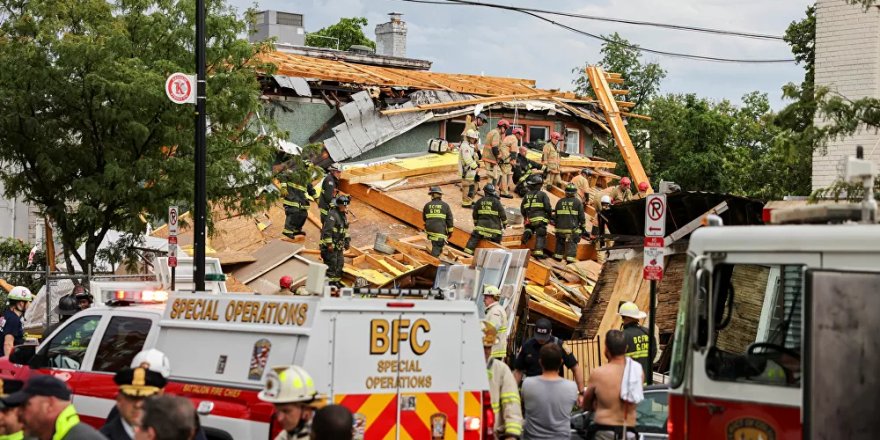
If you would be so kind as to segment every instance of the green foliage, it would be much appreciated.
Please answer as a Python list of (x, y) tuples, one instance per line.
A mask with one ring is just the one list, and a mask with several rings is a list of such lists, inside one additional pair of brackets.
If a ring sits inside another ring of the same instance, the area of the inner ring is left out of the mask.
[(324, 170), (314, 164), (315, 160), (319, 157), (323, 149), (323, 143), (312, 143), (302, 147), (301, 153), (296, 155), (283, 154), (283, 160), (277, 177), (283, 181), (294, 181), (298, 182), (311, 181), (321, 176)]
[[(73, 257), (86, 272), (93, 266), (99, 244), (111, 228), (137, 235), (145, 229), (139, 214), (151, 219), (163, 220), (171, 203), (190, 210), (193, 197), (194, 117), (193, 106), (172, 104), (165, 95), (164, 84), (169, 73), (193, 71), (194, 2), (175, 0), (0, 0), (0, 15), (7, 17), (0, 25), (0, 156), (6, 163), (0, 174), (8, 195), (21, 195), (38, 206), (55, 224), (66, 255)], [(223, 0), (207, 0), (207, 102), (209, 126), (207, 180), (208, 201), (215, 206), (245, 214), (256, 211), (272, 200), (256, 197), (257, 190), (269, 183), (273, 147), (279, 134), (269, 118), (263, 118), (263, 131), (253, 127), (252, 117), (262, 110), (257, 71), (272, 72), (272, 66), (259, 63), (256, 55), (270, 46), (253, 46), (243, 38), (247, 26)], [(81, 256), (75, 249), (84, 242), (86, 251)], [(246, 157), (250, 169), (238, 159)]]
[[(36, 251), (32, 263), (28, 264), (29, 254), (34, 245), (14, 238), (5, 238), (0, 241), (0, 270), (17, 271), (37, 271), (42, 273), (38, 275), (12, 274), (8, 273), (0, 273), (0, 277), (13, 286), (22, 285), (28, 287), (31, 291), (35, 293), (42, 287), (45, 282), (45, 253), (41, 250)], [(0, 304), (5, 304), (5, 298), (6, 294), (5, 290), (0, 289)]]
[[(836, 202), (843, 200), (850, 202), (861, 202), (864, 198), (864, 187), (860, 184), (855, 184), (847, 182), (839, 178), (828, 187), (819, 189), (810, 194), (809, 201), (814, 203), (820, 200), (826, 200), (830, 199)], [(880, 201), (880, 179), (876, 179), (874, 185), (873, 193), (876, 200)]]
[[(332, 48), (337, 49), (337, 39), (339, 44), (338, 49), (343, 50), (348, 50), (354, 45), (362, 45), (375, 49), (377, 43), (367, 38), (362, 29), (368, 25), (367, 19), (363, 17), (354, 17), (352, 18), (341, 18), (339, 22), (314, 32), (307, 33), (305, 42), (307, 46)], [(328, 38), (319, 38), (321, 37), (330, 37)]]

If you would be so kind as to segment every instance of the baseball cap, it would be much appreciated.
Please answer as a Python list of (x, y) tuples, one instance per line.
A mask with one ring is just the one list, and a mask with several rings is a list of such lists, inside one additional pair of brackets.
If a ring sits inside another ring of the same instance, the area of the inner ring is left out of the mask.
[(534, 336), (538, 341), (543, 343), (548, 341), (550, 339), (552, 330), (552, 324), (547, 318), (541, 318), (537, 320), (535, 325), (536, 327)]
[(0, 379), (0, 409), (8, 408), (7, 407), (2, 400), (10, 394), (19, 391), (23, 386), (23, 382), (16, 380), (4, 380)]
[(14, 407), (19, 406), (26, 402), (29, 398), (36, 396), (42, 396), (55, 397), (62, 400), (70, 400), (71, 396), (71, 392), (65, 383), (53, 376), (45, 375), (37, 375), (29, 379), (22, 389), (5, 397), (0, 401), (4, 407)]

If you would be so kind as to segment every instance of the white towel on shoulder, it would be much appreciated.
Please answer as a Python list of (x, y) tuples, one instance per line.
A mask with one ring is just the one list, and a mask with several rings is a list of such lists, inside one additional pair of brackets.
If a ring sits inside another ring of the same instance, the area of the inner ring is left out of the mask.
[(621, 385), (621, 390), (620, 397), (623, 401), (635, 404), (639, 403), (644, 399), (643, 388), (643, 370), (640, 363), (634, 361), (630, 358), (626, 356), (626, 361), (625, 368)]

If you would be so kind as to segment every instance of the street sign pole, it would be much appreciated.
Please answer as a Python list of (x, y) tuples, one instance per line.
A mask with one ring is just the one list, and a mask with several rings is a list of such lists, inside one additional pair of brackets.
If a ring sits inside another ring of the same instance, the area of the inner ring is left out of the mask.
[[(644, 256), (644, 265), (643, 278), (650, 281), (649, 330), (649, 345), (648, 349), (649, 365), (653, 365), (657, 348), (654, 336), (655, 332), (655, 321), (657, 297), (657, 282), (663, 278), (664, 262), (666, 213), (667, 209), (666, 196), (662, 194), (651, 194), (646, 198)], [(653, 371), (645, 371), (647, 385), (653, 384)]]
[(178, 230), (179, 212), (177, 206), (170, 206), (168, 212), (168, 228), (169, 232), (168, 243), (168, 252), (167, 261), (171, 271), (171, 290), (174, 291), (176, 287), (177, 248), (178, 241), (177, 238)]
[(195, 292), (205, 291), (205, 256), (206, 234), (206, 97), (206, 49), (205, 0), (196, 0), (196, 36), (195, 53), (197, 73), (196, 90), (195, 170), (194, 237), (194, 274)]

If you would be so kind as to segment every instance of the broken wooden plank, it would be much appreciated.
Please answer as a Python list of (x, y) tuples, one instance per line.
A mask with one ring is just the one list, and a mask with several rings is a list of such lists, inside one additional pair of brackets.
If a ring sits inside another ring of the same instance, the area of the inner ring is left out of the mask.
[(479, 104), (483, 104), (519, 100), (532, 99), (559, 95), (559, 92), (539, 92), (537, 93), (514, 94), (491, 96), (487, 97), (441, 103), (427, 104), (406, 108), (392, 109), (381, 111), (381, 115), (391, 115), (421, 111), (462, 107)]
[(630, 91), (628, 90), (612, 89), (611, 91), (612, 95), (625, 95), (630, 93)]
[(525, 278), (539, 285), (544, 286), (548, 284), (551, 276), (551, 269), (547, 266), (532, 259), (530, 259), (526, 269)]
[(637, 114), (626, 112), (621, 112), (622, 116), (634, 118), (643, 120), (652, 121), (653, 119), (649, 116), (648, 116)]
[(552, 98), (556, 103), (570, 111), (575, 114), (575, 115), (588, 120), (596, 124), (601, 128), (608, 133), (612, 133), (608, 126), (603, 122), (596, 118), (577, 108), (566, 103), (560, 99), (556, 98)]

